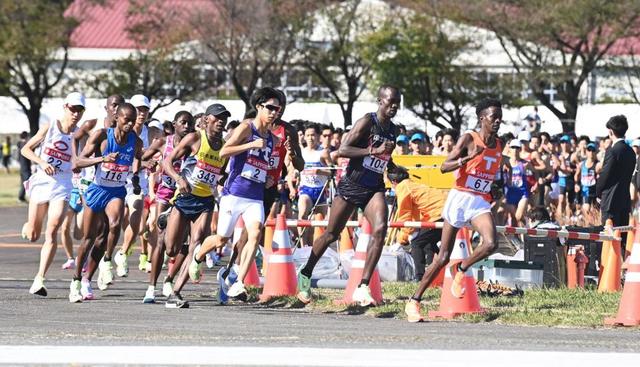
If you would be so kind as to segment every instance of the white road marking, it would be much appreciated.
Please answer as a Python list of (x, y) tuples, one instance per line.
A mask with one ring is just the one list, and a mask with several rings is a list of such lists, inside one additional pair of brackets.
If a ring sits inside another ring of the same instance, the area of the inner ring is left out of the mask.
[(0, 346), (0, 364), (107, 364), (164, 365), (209, 364), (235, 366), (254, 366), (267, 365), (290, 366), (396, 366), (421, 365), (436, 366), (471, 365), (475, 367), (552, 366), (570, 366), (635, 365), (640, 358), (640, 353), (595, 353), (573, 352), (534, 351), (466, 350), (438, 350), (345, 348), (239, 347), (140, 346)]

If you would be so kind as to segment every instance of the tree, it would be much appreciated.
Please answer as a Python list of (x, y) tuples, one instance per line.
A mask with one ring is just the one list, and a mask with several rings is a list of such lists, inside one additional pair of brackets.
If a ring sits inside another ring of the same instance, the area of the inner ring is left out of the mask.
[(304, 26), (298, 35), (298, 50), (300, 58), (300, 64), (312, 73), (319, 83), (328, 89), (335, 102), (339, 105), (344, 119), (344, 127), (350, 126), (352, 121), (353, 106), (367, 87), (366, 81), (370, 74), (372, 66), (370, 60), (364, 56), (367, 36), (373, 32), (385, 19), (376, 19), (385, 11), (366, 9), (361, 0), (350, 0), (339, 2), (327, 0), (317, 2), (318, 11), (303, 18)]
[(514, 97), (513, 93), (516, 89), (502, 83), (496, 83), (496, 77), (487, 79), (486, 74), (477, 72), (472, 66), (463, 64), (458, 60), (461, 54), (477, 47), (471, 39), (463, 36), (449, 37), (440, 20), (434, 17), (419, 14), (402, 15), (398, 14), (393, 20), (368, 37), (366, 56), (372, 66), (374, 81), (378, 84), (388, 84), (396, 86), (401, 89), (405, 106), (418, 116), (440, 128), (447, 128), (446, 124), (458, 130), (465, 121), (465, 110), (481, 99), (490, 96), (500, 96), (503, 103), (508, 104)]
[(21, 1), (0, 1), (0, 93), (9, 96), (18, 103), (28, 118), (31, 134), (35, 134), (39, 128), (40, 112), (43, 101), (63, 79), (68, 61), (68, 50), (71, 33), (78, 23), (73, 17), (65, 15), (65, 11), (72, 0), (39, 0)]
[[(623, 38), (638, 36), (640, 29), (640, 2), (633, 0), (610, 1), (606, 0), (481, 0), (474, 1), (454, 0), (438, 0), (430, 3), (428, 11), (438, 13), (453, 20), (487, 29), (494, 33), (515, 69), (527, 82), (535, 97), (561, 120), (564, 132), (573, 131), (579, 103), (581, 88), (593, 70), (598, 67), (616, 42)], [(563, 103), (564, 110), (557, 108), (543, 91), (553, 85)], [(424, 9), (424, 2), (415, 1), (414, 6)]]
[(295, 45), (293, 36), (296, 32), (292, 28), (295, 23), (291, 21), (304, 6), (293, 0), (209, 0), (190, 15), (189, 27), (195, 33), (195, 37), (200, 43), (200, 57), (220, 75), (227, 75), (239, 98), (244, 101), (247, 111), (252, 110), (249, 100), (254, 91), (262, 84), (280, 85), (280, 77), (290, 61), (292, 51)]
[(125, 59), (115, 60), (111, 71), (99, 73), (88, 85), (102, 95), (121, 94), (130, 96), (136, 94), (142, 94), (160, 103), (151, 110), (150, 116), (158, 109), (169, 105), (177, 100), (182, 100), (205, 94), (216, 85), (208, 78), (208, 74), (202, 71), (199, 64), (199, 60), (192, 58), (188, 51), (181, 51), (179, 47), (175, 47), (168, 49), (160, 48), (147, 51), (143, 50), (137, 51)]

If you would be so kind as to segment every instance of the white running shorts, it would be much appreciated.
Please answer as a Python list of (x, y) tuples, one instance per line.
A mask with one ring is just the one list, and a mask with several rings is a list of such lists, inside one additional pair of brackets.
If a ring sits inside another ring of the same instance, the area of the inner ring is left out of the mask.
[(49, 177), (43, 177), (44, 173), (38, 172), (31, 177), (28, 182), (29, 188), (29, 200), (39, 204), (53, 201), (62, 200), (68, 201), (73, 186), (70, 180), (67, 185), (66, 185)]
[(453, 227), (460, 228), (467, 226), (474, 218), (482, 214), (491, 212), (491, 204), (480, 196), (468, 192), (451, 189), (447, 197), (442, 214), (443, 219), (450, 223)]
[(264, 215), (264, 207), (263, 202), (264, 201), (244, 198), (232, 195), (225, 195), (220, 199), (219, 208), (219, 212), (217, 226), (217, 234), (226, 238), (231, 238), (233, 234), (236, 223), (241, 215), (246, 225), (258, 221), (263, 225), (265, 220)]

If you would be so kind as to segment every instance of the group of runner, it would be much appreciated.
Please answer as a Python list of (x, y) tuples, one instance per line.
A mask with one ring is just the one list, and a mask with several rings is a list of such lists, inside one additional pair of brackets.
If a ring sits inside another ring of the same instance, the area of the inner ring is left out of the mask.
[[(385, 198), (385, 172), (397, 170), (392, 157), (401, 128), (391, 121), (400, 107), (401, 93), (392, 86), (382, 86), (378, 92), (378, 110), (360, 118), (332, 152), (320, 143), (318, 126), (308, 125), (304, 130), (305, 148), (301, 150), (296, 127), (280, 119), (287, 104), (284, 92), (268, 87), (257, 90), (251, 98), (252, 113), (241, 123), (226, 124), (231, 114), (222, 104), (212, 104), (197, 119), (187, 111), (178, 111), (172, 123), (173, 134), (166, 135), (163, 127), (149, 123), (148, 117), (151, 105), (145, 95), (132, 96), (127, 103), (121, 95), (110, 96), (105, 107), (107, 116), (101, 124), (95, 119), (81, 122), (85, 107), (84, 97), (75, 91), (66, 97), (63, 118), (44, 125), (22, 150), (22, 154), (39, 166), (28, 182), (30, 198), (28, 219), (22, 230), (24, 238), (37, 241), (46, 212), (45, 241), (41, 252), (40, 267), (29, 292), (43, 296), (48, 294), (43, 280), (55, 254), (59, 228), (79, 222), (82, 241), (77, 253), (68, 301), (75, 303), (93, 299), (92, 278), (98, 270), (97, 286), (104, 291), (114, 282), (113, 261), (118, 276), (127, 276), (129, 251), (137, 240), (142, 244), (139, 269), (149, 271), (149, 286), (143, 298), (144, 303), (155, 303), (157, 282), (166, 259), (173, 261), (161, 287), (168, 309), (189, 307), (181, 292), (188, 279), (198, 282), (201, 276), (201, 266), (211, 252), (220, 250), (231, 238), (238, 219), (242, 216), (246, 233), (235, 246), (231, 262), (238, 261), (235, 283), (229, 276), (220, 278), (221, 293), (229, 297), (241, 297), (247, 294), (243, 281), (257, 252), (266, 218), (274, 203), (281, 200), (283, 168), (301, 172), (299, 208), (306, 214), (325, 192), (331, 164), (342, 166), (336, 195), (331, 204), (328, 228), (313, 244), (308, 262), (298, 271), (298, 298), (305, 303), (312, 301), (311, 278), (314, 267), (330, 244), (335, 242), (356, 209), (360, 209), (373, 228), (362, 277), (352, 299), (363, 306), (374, 304), (369, 281), (380, 257), (387, 230), (388, 207)], [(455, 187), (449, 193), (442, 215), (444, 222), (440, 255), (429, 267), (406, 309), (411, 321), (420, 321), (419, 302), (423, 292), (441, 268), (447, 265), (457, 229), (470, 224), (483, 238), (482, 244), (469, 259), (451, 266), (454, 282), (450, 291), (457, 297), (463, 296), (462, 275), (474, 262), (487, 256), (496, 249), (494, 216), (491, 211), (491, 188), (506, 160), (502, 155), (503, 146), (497, 135), (502, 121), (501, 103), (496, 100), (483, 100), (476, 107), (480, 130), (463, 134), (453, 146), (441, 168), (443, 172), (456, 171)], [(121, 249), (115, 249), (124, 228), (124, 241)], [(78, 219), (66, 214), (67, 203)]]

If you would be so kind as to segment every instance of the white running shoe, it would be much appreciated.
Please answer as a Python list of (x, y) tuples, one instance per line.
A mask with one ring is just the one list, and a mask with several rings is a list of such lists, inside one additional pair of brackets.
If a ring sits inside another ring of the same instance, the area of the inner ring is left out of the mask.
[(165, 280), (163, 283), (162, 293), (165, 297), (169, 297), (172, 294), (173, 290), (173, 282), (169, 281)]
[(45, 297), (46, 297), (48, 293), (46, 288), (44, 285), (44, 278), (40, 276), (36, 276), (30, 288), (29, 293), (40, 296)]
[(62, 269), (65, 270), (74, 269), (75, 267), (75, 260), (72, 258), (68, 258), (65, 263), (62, 265)]
[(114, 257), (114, 261), (116, 265), (116, 273), (118, 277), (125, 277), (127, 276), (129, 271), (128, 266), (128, 256), (120, 250), (118, 251), (117, 251)]
[(369, 286), (365, 285), (360, 285), (354, 292), (352, 296), (352, 300), (356, 303), (363, 307), (366, 307), (371, 305), (375, 305), (375, 301), (372, 296)]
[(234, 298), (247, 293), (247, 292), (243, 283), (243, 282), (238, 280), (229, 287), (227, 294), (230, 297), (234, 297)]
[(70, 286), (69, 301), (72, 303), (81, 303), (83, 298), (80, 292), (81, 290), (81, 281), (79, 280), (72, 280)]
[(150, 285), (147, 290), (143, 299), (143, 303), (147, 304), (148, 303), (155, 303), (155, 287)]
[(104, 290), (108, 289), (108, 287), (113, 281), (113, 275), (112, 271), (113, 267), (110, 261), (105, 261), (102, 259), (99, 264), (99, 271), (97, 283), (100, 290)]
[(94, 295), (93, 290), (91, 286), (91, 282), (88, 280), (83, 279), (81, 282), (80, 294), (82, 295), (82, 300), (92, 300), (94, 299)]

